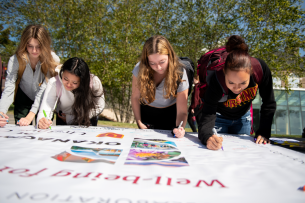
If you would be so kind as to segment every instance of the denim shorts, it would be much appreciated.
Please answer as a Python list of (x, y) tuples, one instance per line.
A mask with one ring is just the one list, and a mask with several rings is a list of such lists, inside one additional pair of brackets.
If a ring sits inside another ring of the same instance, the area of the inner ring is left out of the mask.
[(241, 117), (241, 118), (235, 120), (224, 118), (221, 114), (217, 113), (217, 117), (215, 122), (215, 126), (214, 127), (218, 133), (222, 133), (239, 134), (245, 134), (250, 135), (251, 125), (251, 120), (250, 111), (248, 111), (248, 112)]

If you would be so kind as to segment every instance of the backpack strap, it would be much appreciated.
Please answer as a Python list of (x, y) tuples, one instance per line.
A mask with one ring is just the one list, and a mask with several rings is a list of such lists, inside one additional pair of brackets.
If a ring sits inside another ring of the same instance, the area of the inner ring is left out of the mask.
[(252, 75), (255, 81), (259, 86), (261, 82), (263, 77), (263, 70), (261, 65), (258, 59), (251, 57), (251, 62), (253, 74)]

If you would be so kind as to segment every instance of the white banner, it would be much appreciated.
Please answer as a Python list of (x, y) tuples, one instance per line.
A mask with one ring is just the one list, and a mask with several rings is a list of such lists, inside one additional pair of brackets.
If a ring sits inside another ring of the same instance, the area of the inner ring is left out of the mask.
[(20, 127), (13, 125), (8, 125), (0, 129), (0, 202), (80, 203), (158, 203), (235, 202), (305, 202), (305, 191), (300, 190), (305, 184), (305, 154), (273, 145), (256, 145), (251, 137), (238, 135), (224, 135), (223, 150), (213, 151), (208, 149), (200, 143), (195, 133), (188, 133), (183, 139), (173, 138), (169, 131), (95, 127), (85, 128), (66, 126), (53, 126), (51, 130), (39, 130), (31, 126), (25, 127)]

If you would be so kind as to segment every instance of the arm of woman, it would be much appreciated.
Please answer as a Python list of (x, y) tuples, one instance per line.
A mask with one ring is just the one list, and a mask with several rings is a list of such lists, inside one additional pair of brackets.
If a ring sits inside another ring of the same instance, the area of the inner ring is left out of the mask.
[(147, 129), (147, 128), (141, 121), (140, 105), (139, 100), (140, 102), (140, 91), (137, 84), (137, 79), (133, 74), (132, 85), (132, 90), (131, 101), (132, 107), (136, 122), (140, 130), (141, 129)]
[[(45, 79), (44, 81), (41, 85), (38, 92), (36, 93), (34, 103), (33, 103), (29, 113), (28, 114), (25, 118), (21, 118), (19, 124), (22, 125), (29, 125), (34, 118), (37, 113), (38, 112), (42, 97), (45, 90), (48, 82)], [(56, 63), (60, 63), (60, 60), (58, 56), (53, 52), (51, 52), (51, 54), (53, 58)], [(52, 77), (48, 71), (47, 77), (48, 79)]]
[(256, 132), (256, 143), (260, 144), (265, 143), (263, 144), (270, 143), (269, 139), (271, 135), (271, 129), (273, 117), (276, 109), (276, 104), (274, 96), (272, 75), (270, 70), (267, 65), (263, 60), (259, 59), (258, 60), (260, 61), (263, 71), (264, 74), (261, 82), (259, 86), (259, 93), (262, 99), (261, 111), (260, 116), (260, 123), (259, 128)]
[(14, 98), (15, 86), (17, 78), (17, 76), (19, 68), (19, 64), (16, 55), (15, 55), (11, 57), (8, 63), (7, 75), (5, 83), (5, 87), (0, 101), (0, 112), (2, 112), (6, 114), (10, 106), (13, 102)]
[(102, 113), (102, 112), (105, 107), (105, 101), (103, 89), (102, 84), (100, 80), (97, 76), (94, 76), (93, 79), (93, 83), (92, 87), (93, 93), (94, 95), (98, 95), (100, 97), (95, 98), (95, 102), (96, 104), (95, 109), (91, 110), (90, 115), (89, 115), (91, 119), (93, 116), (97, 116)]
[(177, 93), (177, 100), (176, 105), (177, 109), (176, 126), (179, 126), (182, 120), (183, 122), (182, 126), (178, 129), (179, 128), (174, 128), (173, 131), (176, 137), (180, 138), (184, 137), (185, 133), (185, 129), (184, 128), (186, 124), (187, 120), (188, 111), (187, 104), (188, 93), (188, 89), (185, 90)]
[(208, 149), (215, 150), (220, 149), (222, 145), (222, 138), (213, 133), (213, 129), (215, 125), (216, 115), (217, 110), (218, 102), (222, 96), (223, 92), (221, 87), (215, 75), (212, 78), (204, 95), (204, 99), (203, 106), (201, 112), (201, 116), (199, 121), (198, 122), (198, 137), (200, 140), (202, 144), (206, 145)]
[(38, 92), (36, 93), (34, 103), (33, 103), (31, 108), (29, 112), (26, 117), (20, 119), (18, 123), (16, 123), (20, 125), (21, 126), (27, 126), (31, 123), (38, 111), (41, 100), (41, 98), (45, 90), (47, 85), (47, 81), (45, 79), (44, 81), (41, 85)]
[[(37, 121), (38, 125), (37, 127), (42, 129), (46, 129), (51, 125), (52, 121), (50, 120), (53, 113), (54, 107), (57, 99), (56, 90), (56, 81), (55, 77), (54, 77), (50, 79), (45, 90), (41, 105), (37, 116)], [(46, 120), (43, 112), (44, 109), (48, 117)]]

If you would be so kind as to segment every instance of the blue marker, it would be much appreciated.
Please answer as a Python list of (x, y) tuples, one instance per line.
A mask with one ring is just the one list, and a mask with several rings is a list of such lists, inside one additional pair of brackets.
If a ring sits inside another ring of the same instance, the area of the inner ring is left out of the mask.
[[(4, 118), (6, 117), (0, 113), (1, 117)], [(7, 121), (6, 119), (7, 123), (9, 122), (8, 118)]]

